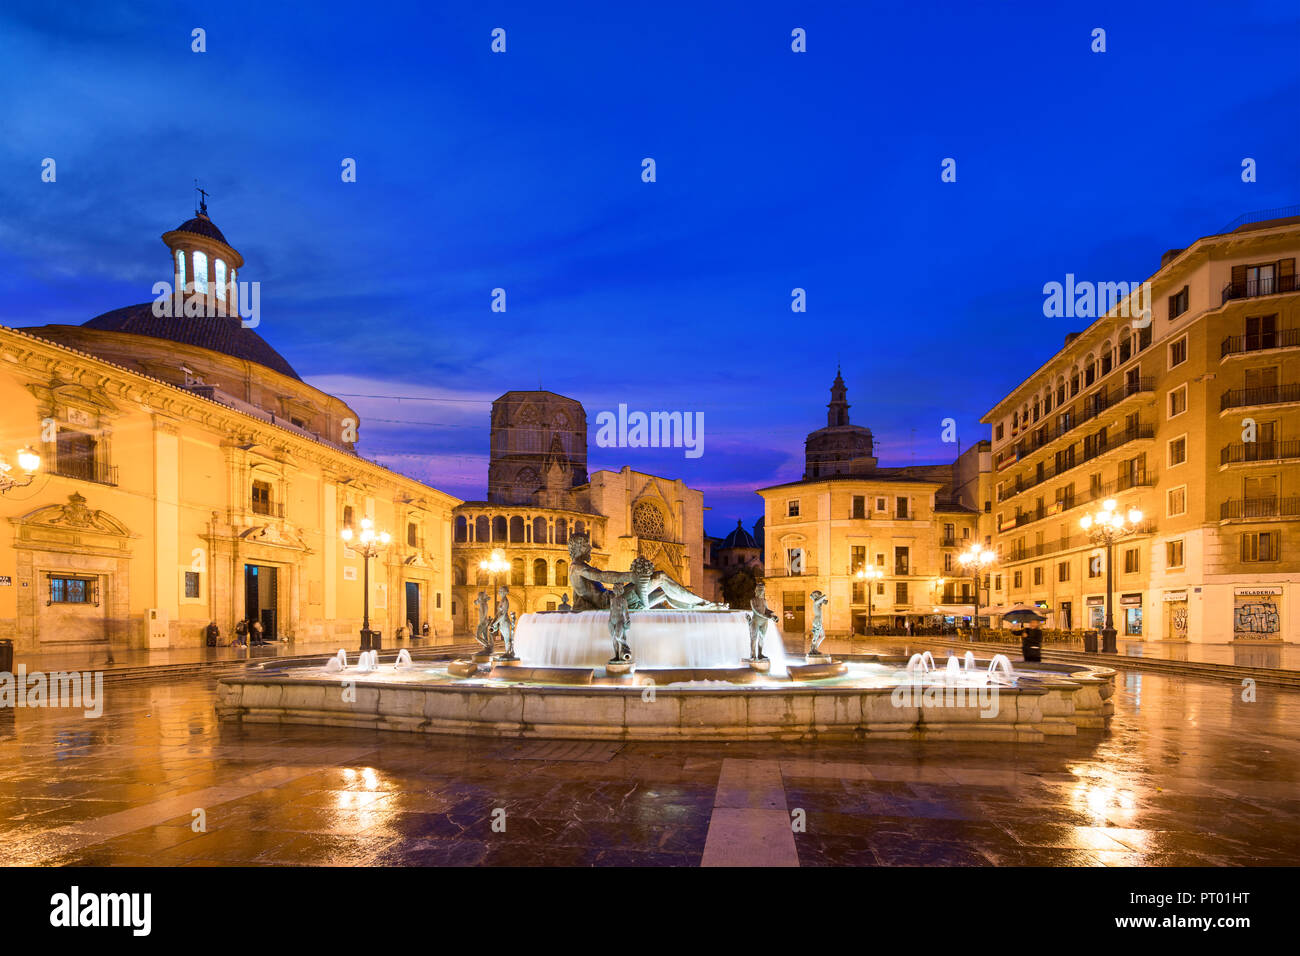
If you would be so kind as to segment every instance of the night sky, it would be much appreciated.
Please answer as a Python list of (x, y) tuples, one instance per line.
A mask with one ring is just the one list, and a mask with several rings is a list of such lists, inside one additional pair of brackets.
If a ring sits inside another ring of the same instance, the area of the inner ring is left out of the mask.
[[(824, 424), (829, 385), (842, 362), (854, 422), (874, 429), (883, 465), (952, 460), (957, 448), (940, 442), (941, 419), (956, 418), (962, 447), (988, 434), (977, 420), (1082, 323), (1042, 317), (1043, 285), (1071, 273), (1094, 282), (1148, 279), (1164, 251), (1220, 230), (1240, 214), (1300, 202), (1300, 6), (1294, 3), (976, 3), (949, 10), (932, 4), (684, 3), (313, 3), (296, 13), (269, 3), (6, 4), (0, 17), (0, 324), (74, 323), (151, 297), (152, 283), (172, 277), (161, 234), (193, 215), (195, 177), (210, 193), (209, 214), (247, 261), (239, 278), (262, 282), (260, 333), (312, 384), (347, 398), (362, 413), (361, 453), (466, 499), (485, 496), (489, 402), (506, 390), (543, 387), (583, 401), (591, 430), (590, 470), (631, 465), (704, 490), (707, 530), (718, 535), (762, 513), (756, 488), (800, 477), (805, 433)], [(622, 403), (635, 410), (704, 412), (705, 451), (595, 448), (595, 415)], [(807, 289), (807, 314), (791, 314), (792, 288)], [(957, 159), (957, 183), (939, 181), (943, 158)], [(191, 53), (192, 28), (206, 28), (207, 53)], [(343, 158), (357, 159), (357, 183), (340, 181)], [(806, 29), (808, 53), (790, 51), (793, 28)], [(506, 29), (507, 53), (492, 54), (490, 32)], [(507, 312), (489, 310), (494, 287), (506, 289)], [(641, 182), (643, 158), (656, 159), (657, 183)], [(1242, 183), (1244, 157), (1257, 160), (1258, 182)], [(57, 182), (41, 182), (43, 158), (57, 160)], [(1106, 29), (1106, 53), (1090, 52), (1095, 27)]]

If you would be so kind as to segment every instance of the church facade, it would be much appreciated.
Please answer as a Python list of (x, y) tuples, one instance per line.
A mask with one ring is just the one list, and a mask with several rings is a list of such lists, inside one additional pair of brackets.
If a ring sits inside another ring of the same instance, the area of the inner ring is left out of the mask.
[(0, 638), (13, 639), (19, 652), (80, 650), (110, 642), (117, 647), (189, 647), (201, 645), (208, 622), (216, 622), (227, 643), (238, 620), (260, 621), (268, 635), (283, 639), (356, 641), (362, 618), (364, 569), (359, 553), (345, 546), (339, 532), (367, 518), (392, 535), (392, 545), (371, 562), (371, 622), (387, 636), (406, 623), (451, 637), (451, 518), (459, 499), (367, 461), (354, 452), (361, 419), (346, 403), (303, 382), (288, 362), (240, 319), (228, 291), (244, 261), (204, 212), (163, 236), (176, 284), (172, 302), (149, 302), (114, 310), (83, 324), (0, 330), (0, 452), (30, 445), (43, 460), (34, 482), (0, 495)]

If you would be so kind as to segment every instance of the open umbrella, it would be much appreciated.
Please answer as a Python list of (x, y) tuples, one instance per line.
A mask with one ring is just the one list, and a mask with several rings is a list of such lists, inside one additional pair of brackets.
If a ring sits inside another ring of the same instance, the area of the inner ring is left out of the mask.
[(1007, 623), (1021, 624), (1030, 623), (1040, 623), (1045, 621), (1045, 617), (1037, 612), (1034, 608), (1026, 605), (1015, 605), (1001, 616), (1002, 622)]

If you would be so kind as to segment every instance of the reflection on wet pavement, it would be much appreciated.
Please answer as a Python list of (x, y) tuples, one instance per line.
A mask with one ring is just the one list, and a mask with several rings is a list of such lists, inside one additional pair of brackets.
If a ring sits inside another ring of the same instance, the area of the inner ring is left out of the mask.
[[(1300, 693), (1259, 687), (1254, 702), (1243, 701), (1240, 686), (1127, 671), (1119, 674), (1112, 729), (1036, 744), (893, 741), (827, 744), (591, 743), (424, 737), (356, 730), (218, 725), (210, 679), (109, 686), (104, 717), (91, 721), (72, 710), (0, 710), (0, 863), (96, 865), (559, 865), (744, 863), (787, 865), (1275, 865), (1300, 863)], [(794, 832), (787, 820), (804, 819), (806, 832)]]

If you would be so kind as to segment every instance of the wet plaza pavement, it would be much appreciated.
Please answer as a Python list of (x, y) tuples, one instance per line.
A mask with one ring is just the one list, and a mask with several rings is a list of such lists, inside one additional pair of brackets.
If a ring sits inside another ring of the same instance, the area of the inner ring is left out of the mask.
[(1300, 692), (1257, 687), (1254, 702), (1243, 701), (1240, 685), (1127, 671), (1118, 675), (1112, 728), (1034, 744), (870, 740), (852, 744), (620, 743), (473, 739), (336, 729), (218, 724), (211, 678), (107, 685), (103, 717), (87, 720), (79, 710), (0, 710), (0, 864), (169, 866), (276, 865), (1067, 865), (1071, 866), (1276, 865), (1300, 863)]

